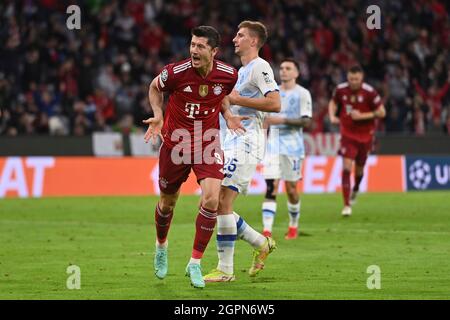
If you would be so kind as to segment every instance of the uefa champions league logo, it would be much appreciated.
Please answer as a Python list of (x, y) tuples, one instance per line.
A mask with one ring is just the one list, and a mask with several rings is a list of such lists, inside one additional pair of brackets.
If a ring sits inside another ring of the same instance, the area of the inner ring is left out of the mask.
[(421, 160), (417, 160), (412, 164), (410, 165), (409, 170), (409, 178), (413, 185), (416, 189), (420, 189), (422, 190), (427, 188), (430, 183), (432, 178), (431, 173), (431, 169), (429, 164)]

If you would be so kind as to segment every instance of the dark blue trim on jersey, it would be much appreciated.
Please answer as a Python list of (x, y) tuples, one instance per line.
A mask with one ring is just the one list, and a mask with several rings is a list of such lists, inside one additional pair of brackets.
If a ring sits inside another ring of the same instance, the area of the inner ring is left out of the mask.
[(236, 241), (237, 237), (237, 235), (235, 234), (233, 235), (217, 235), (217, 241)]
[(268, 93), (278, 91), (278, 92), (281, 90), (278, 89), (274, 89), (276, 90), (270, 90), (265, 93), (264, 95), (265, 97)]

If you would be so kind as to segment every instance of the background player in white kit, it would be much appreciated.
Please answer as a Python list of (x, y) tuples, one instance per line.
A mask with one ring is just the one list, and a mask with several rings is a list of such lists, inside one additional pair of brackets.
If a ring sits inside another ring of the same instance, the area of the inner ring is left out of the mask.
[(272, 228), (277, 207), (276, 198), (280, 179), (285, 181), (285, 186), (288, 198), (287, 204), (290, 220), (286, 239), (296, 239), (298, 234), (298, 222), (300, 215), (300, 200), (296, 185), (301, 178), (302, 163), (305, 156), (303, 137), (303, 128), (310, 126), (312, 115), (312, 99), (309, 91), (296, 83), (300, 71), (298, 63), (292, 59), (285, 59), (280, 66), (280, 93), (282, 101), (281, 113), (271, 115), (266, 118), (266, 123), (269, 127), (269, 132), (264, 163), (263, 173), (267, 186), (266, 196), (262, 206), (263, 224), (263, 235), (272, 237)]
[(250, 276), (255, 276), (264, 266), (264, 261), (275, 247), (275, 242), (259, 233), (249, 226), (238, 214), (233, 211), (233, 204), (238, 195), (247, 193), (248, 186), (256, 170), (257, 163), (263, 160), (265, 145), (265, 137), (263, 127), (266, 112), (279, 112), (281, 108), (281, 101), (277, 85), (274, 79), (273, 72), (268, 62), (258, 56), (259, 49), (263, 46), (267, 38), (267, 29), (261, 22), (245, 21), (238, 25), (238, 31), (233, 41), (235, 45), (235, 53), (241, 58), (242, 66), (239, 70), (237, 83), (234, 90), (228, 97), (231, 105), (230, 110), (236, 115), (253, 117), (252, 119), (242, 121), (246, 131), (243, 135), (226, 134), (223, 143), (225, 158), (224, 170), (225, 174), (220, 195), (217, 222), (217, 245), (219, 260), (217, 268), (204, 277), (205, 282), (223, 282), (235, 280), (233, 267), (234, 245), (237, 238), (241, 238), (253, 246), (254, 250), (252, 266), (249, 271)]

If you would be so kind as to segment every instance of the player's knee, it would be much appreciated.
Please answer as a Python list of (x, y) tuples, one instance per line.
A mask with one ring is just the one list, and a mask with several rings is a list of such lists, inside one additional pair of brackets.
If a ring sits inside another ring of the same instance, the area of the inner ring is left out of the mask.
[(164, 213), (172, 211), (175, 207), (177, 198), (175, 197), (161, 197), (159, 202), (159, 206), (162, 212)]
[(267, 187), (266, 192), (265, 198), (271, 200), (276, 200), (275, 186), (275, 182), (274, 179), (267, 179), (266, 182)]
[(175, 206), (173, 203), (173, 205), (169, 203), (165, 202), (160, 202), (159, 205), (160, 209), (162, 213), (166, 213), (170, 212), (174, 210)]
[(286, 192), (290, 203), (297, 203), (299, 199), (299, 196), (297, 190), (296, 183), (293, 183), (290, 182), (286, 183)]
[(217, 210), (219, 203), (219, 198), (218, 196), (211, 193), (208, 193), (204, 195), (202, 199), (202, 206), (206, 209), (213, 210), (213, 211)]
[(227, 213), (232, 211), (232, 206), (233, 202), (232, 200), (232, 196), (226, 192), (221, 192), (220, 194), (218, 206), (218, 212)]

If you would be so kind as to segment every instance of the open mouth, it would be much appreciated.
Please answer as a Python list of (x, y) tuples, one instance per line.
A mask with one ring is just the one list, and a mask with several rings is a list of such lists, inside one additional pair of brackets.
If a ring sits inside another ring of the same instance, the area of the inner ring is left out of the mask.
[(200, 57), (193, 56), (192, 59), (193, 62), (200, 62)]

